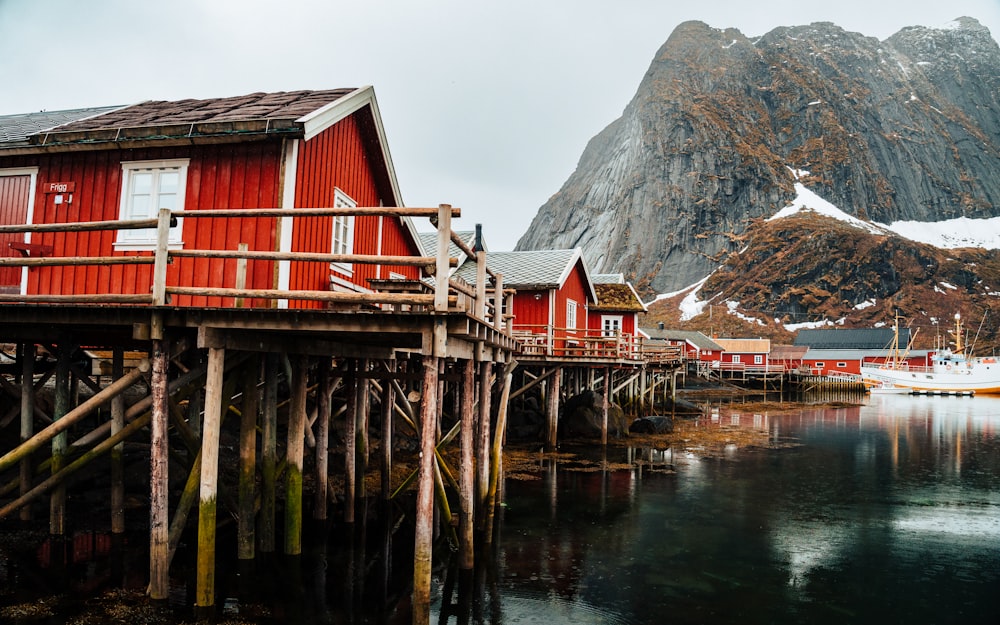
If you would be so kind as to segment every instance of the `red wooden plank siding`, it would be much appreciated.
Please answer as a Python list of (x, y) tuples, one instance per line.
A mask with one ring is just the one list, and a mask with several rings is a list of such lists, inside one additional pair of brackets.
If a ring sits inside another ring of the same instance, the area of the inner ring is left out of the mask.
[[(72, 204), (56, 207), (52, 194), (36, 193), (35, 224), (118, 219), (121, 197), (122, 161), (134, 161), (189, 158), (184, 210), (208, 210), (222, 208), (273, 208), (278, 206), (279, 188), (280, 142), (178, 148), (70, 153), (49, 156), (40, 166), (39, 183), (58, 181), (77, 182)], [(77, 268), (43, 267), (29, 270), (29, 293), (148, 293), (151, 285), (151, 266), (93, 266)], [(251, 250), (275, 250), (275, 218), (260, 219), (186, 219), (183, 228), (184, 249), (236, 249), (239, 242), (246, 242)], [(235, 285), (236, 260), (175, 259), (168, 269), (168, 283), (188, 286), (231, 287)], [(148, 255), (152, 252), (119, 252), (114, 249), (115, 232), (62, 234), (48, 233), (35, 235), (32, 241), (52, 245), (56, 256)], [(251, 261), (248, 267), (247, 288), (273, 288), (273, 261)], [(174, 297), (172, 304), (182, 306), (231, 306), (231, 298)], [(268, 307), (270, 302), (255, 302)]]
[[(0, 176), (0, 225), (17, 225), (26, 223), (30, 186), (30, 175), (18, 175), (16, 176)], [(2, 267), (0, 271), (0, 291), (19, 292), (22, 272), (20, 267)], [(0, 257), (19, 256), (19, 252), (10, 249), (8, 244), (12, 242), (24, 242), (24, 234), (5, 234), (0, 236)]]
[(555, 315), (555, 326), (560, 329), (556, 331), (556, 338), (555, 347), (557, 351), (566, 347), (565, 337), (573, 334), (567, 324), (567, 303), (569, 299), (575, 301), (577, 305), (576, 316), (576, 336), (581, 337), (585, 336), (588, 300), (588, 289), (585, 274), (579, 260), (562, 286), (557, 292)]

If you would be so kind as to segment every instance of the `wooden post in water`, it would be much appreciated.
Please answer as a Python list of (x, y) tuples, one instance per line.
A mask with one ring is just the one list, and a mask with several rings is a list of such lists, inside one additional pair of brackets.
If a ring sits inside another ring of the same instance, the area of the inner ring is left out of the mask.
[[(35, 402), (34, 379), (34, 367), (36, 356), (36, 347), (34, 343), (25, 343), (22, 348), (22, 369), (20, 415), (20, 440), (22, 444), (31, 439), (34, 432), (34, 406)], [(29, 455), (22, 459), (19, 466), (20, 486), (20, 496), (24, 495), (31, 490), (34, 470), (32, 459)], [(20, 509), (20, 520), (27, 521), (32, 519), (31, 506), (27, 504)]]
[(547, 449), (553, 452), (557, 446), (558, 419), (560, 399), (560, 391), (562, 384), (562, 367), (556, 366), (552, 376), (547, 395), (547, 416), (548, 424)]
[(479, 381), (479, 406), (477, 424), (477, 463), (478, 476), (476, 493), (480, 518), (482, 520), (489, 488), (490, 464), (490, 458), (492, 394), (492, 362), (483, 360), (480, 364)]
[[(55, 393), (52, 419), (54, 424), (69, 412), (70, 392), (70, 357), (73, 347), (67, 340), (61, 340), (58, 349), (55, 382)], [(65, 509), (66, 493), (64, 484), (60, 484), (50, 492), (50, 535), (63, 535), (65, 531)], [(51, 447), (51, 473), (56, 475), (66, 462), (65, 455), (67, 444), (67, 434), (63, 432), (52, 438)]]
[(292, 368), (291, 397), (288, 421), (288, 434), (286, 446), (286, 488), (284, 536), (284, 554), (289, 555), (301, 555), (303, 465), (304, 455), (306, 412), (306, 403), (308, 384), (308, 357), (300, 354), (294, 359)]
[(216, 506), (218, 489), (218, 466), (220, 433), (223, 408), (223, 381), (225, 348), (209, 348), (206, 378), (205, 411), (202, 439), (201, 464), (201, 478), (198, 527), (197, 573), (195, 607), (201, 610), (210, 610), (214, 607), (215, 579)]
[(332, 362), (327, 358), (320, 358), (318, 367), (319, 386), (317, 392), (317, 423), (315, 453), (315, 477), (316, 483), (314, 495), (313, 518), (317, 520), (327, 520), (327, 512), (329, 472), (329, 432), (331, 413), (332, 374), (331, 370)]
[(369, 359), (359, 359), (357, 382), (357, 421), (356, 428), (357, 444), (356, 451), (357, 455), (355, 497), (362, 498), (366, 497), (365, 480), (369, 458), (369, 443), (368, 439), (370, 403), (369, 396), (369, 381), (365, 374), (369, 368)]
[(611, 375), (611, 368), (606, 367), (604, 370), (604, 379), (602, 403), (602, 425), (601, 429), (602, 445), (606, 446), (608, 441), (608, 422), (609, 402), (610, 390), (612, 382)]
[[(124, 440), (114, 446), (111, 452), (111, 523), (113, 535), (125, 533), (124, 502)], [(111, 400), (111, 436), (115, 435), (125, 427), (125, 406), (123, 394), (119, 393)], [(117, 348), (112, 351), (112, 377), (114, 381), (120, 380), (124, 375), (124, 353), (121, 348)]]
[(357, 439), (356, 432), (358, 401), (358, 376), (353, 373), (357, 371), (357, 361), (352, 359), (347, 362), (346, 392), (347, 404), (346, 408), (344, 441), (345, 445), (344, 510), (344, 520), (348, 523), (353, 523), (355, 519), (355, 500), (357, 453)]
[(237, 558), (243, 560), (253, 559), (255, 555), (255, 535), (256, 459), (257, 425), (261, 396), (258, 384), (260, 377), (261, 357), (257, 355), (252, 357), (246, 367), (243, 389), (243, 397), (240, 430), (240, 468), (238, 494), (239, 514), (237, 544)]
[(474, 496), (475, 482), (475, 472), (474, 455), (475, 435), (474, 426), (476, 419), (474, 404), (476, 387), (475, 374), (475, 363), (472, 359), (462, 360), (461, 398), (459, 416), (461, 420), (460, 513), (459, 529), (460, 533), (460, 558), (459, 565), (461, 569), (470, 570), (474, 567), (474, 520), (475, 500)]
[(261, 495), (261, 509), (259, 515), (259, 546), (262, 553), (273, 553), (275, 549), (277, 455), (276, 445), (277, 437), (277, 383), (279, 354), (269, 353), (265, 356), (261, 443), (262, 464)]
[(166, 600), (169, 596), (169, 511), (168, 507), (169, 497), (168, 463), (169, 459), (168, 430), (169, 413), (168, 402), (168, 381), (167, 377), (168, 359), (163, 340), (153, 340), (151, 354), (152, 367), (151, 380), (152, 407), (150, 453), (150, 572), (149, 595), (155, 601)]
[(381, 476), (381, 488), (383, 500), (388, 501), (391, 495), (391, 484), (393, 433), (393, 410), (395, 402), (395, 390), (391, 377), (396, 371), (396, 360), (392, 359), (387, 361), (387, 366), (389, 377), (383, 382), (381, 400), (381, 427), (382, 433)]
[(435, 453), (438, 409), (438, 374), (440, 358), (426, 355), (422, 357), (423, 373), (422, 393), (420, 406), (421, 432), (416, 513), (412, 604), (414, 625), (427, 625), (429, 621), (430, 597), (432, 570), (432, 554), (436, 457)]

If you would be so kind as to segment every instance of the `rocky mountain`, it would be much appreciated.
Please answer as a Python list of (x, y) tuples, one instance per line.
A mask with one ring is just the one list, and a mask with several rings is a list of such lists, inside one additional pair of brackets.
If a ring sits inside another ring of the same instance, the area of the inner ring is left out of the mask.
[[(594, 272), (622, 272), (647, 294), (675, 291), (713, 275), (703, 290), (730, 279), (728, 298), (755, 302), (775, 315), (808, 315), (855, 305), (891, 291), (895, 279), (885, 263), (886, 239), (859, 232), (855, 249), (877, 254), (865, 273), (849, 263), (858, 254), (849, 252), (842, 267), (825, 250), (838, 249), (837, 229), (810, 229), (812, 236), (804, 241), (795, 228), (760, 224), (799, 197), (796, 182), (851, 216), (885, 225), (907, 220), (934, 222), (961, 217), (984, 218), (1000, 216), (1000, 48), (987, 29), (971, 18), (960, 18), (946, 28), (909, 27), (883, 41), (824, 23), (776, 29), (754, 40), (733, 29), (717, 29), (696, 21), (679, 25), (657, 53), (624, 114), (589, 142), (574, 173), (540, 210), (516, 249), (582, 247)], [(942, 254), (901, 239), (892, 243), (893, 255), (910, 255), (921, 280), (934, 281), (929, 266), (946, 267)], [(790, 265), (818, 261), (816, 269), (792, 282)], [(748, 246), (748, 236), (759, 246), (753, 255), (733, 256)], [(733, 269), (715, 271), (729, 261)]]

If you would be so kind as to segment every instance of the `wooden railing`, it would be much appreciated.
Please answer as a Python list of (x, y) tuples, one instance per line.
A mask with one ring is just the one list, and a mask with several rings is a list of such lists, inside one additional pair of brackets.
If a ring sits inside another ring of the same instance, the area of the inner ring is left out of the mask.
[[(269, 209), (160, 210), (157, 219), (0, 226), (0, 234), (21, 233), (77, 233), (156, 228), (158, 237), (152, 255), (83, 256), (67, 257), (0, 257), (0, 267), (69, 267), (93, 265), (152, 265), (152, 278), (148, 294), (115, 292), (109, 283), (105, 292), (65, 294), (0, 294), (0, 303), (39, 303), (96, 305), (115, 304), (146, 305), (156, 308), (170, 306), (172, 296), (195, 296), (233, 298), (236, 307), (249, 299), (270, 300), (273, 307), (288, 301), (316, 301), (334, 305), (361, 305), (398, 310), (403, 307), (438, 312), (466, 312), (500, 330), (505, 329), (505, 320), (497, 311), (503, 310), (503, 276), (488, 270), (486, 252), (471, 250), (451, 229), (451, 219), (460, 215), (460, 209), (444, 204), (436, 208), (374, 207)], [(428, 217), (438, 231), (436, 256), (393, 256), (248, 250), (244, 244), (235, 249), (169, 249), (169, 231), (179, 218), (190, 219), (242, 218), (247, 219), (278, 219), (288, 228), (295, 219), (340, 216)], [(343, 292), (326, 289), (265, 289), (244, 287), (248, 263), (261, 261), (285, 263), (344, 263), (420, 267), (421, 278), (413, 290), (396, 290)], [(234, 259), (238, 261), (232, 287), (207, 286), (194, 276), (191, 283), (169, 283), (167, 270), (170, 263), (180, 258)], [(478, 280), (475, 288), (449, 277), (450, 269), (458, 265), (458, 259), (449, 256), (449, 243), (453, 243), (477, 265)]]
[(618, 332), (609, 335), (598, 329), (563, 328), (546, 325), (534, 325), (514, 324), (512, 330), (513, 336), (522, 343), (522, 352), (526, 355), (540, 355), (544, 356), (589, 358), (597, 357), (640, 361), (644, 359), (642, 337)]

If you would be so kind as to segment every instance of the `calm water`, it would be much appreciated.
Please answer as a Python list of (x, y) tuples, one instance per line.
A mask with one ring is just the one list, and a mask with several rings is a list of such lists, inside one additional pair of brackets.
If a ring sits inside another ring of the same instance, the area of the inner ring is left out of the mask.
[(859, 408), (807, 411), (789, 416), (741, 415), (740, 426), (766, 428), (772, 439), (799, 443), (797, 447), (757, 451), (731, 450), (721, 458), (705, 459), (681, 453), (646, 456), (643, 470), (583, 473), (548, 470), (540, 481), (509, 481), (495, 584), (473, 598), (488, 609), (466, 621), (456, 616), (438, 622), (511, 623), (908, 623), (1000, 623), (1000, 399), (885, 396)]
[[(629, 471), (572, 471), (547, 462), (537, 480), (507, 480), (506, 504), (499, 519), (501, 536), (490, 557), (479, 557), (476, 574), (463, 579), (443, 565), (435, 575), (432, 623), (465, 625), (727, 623), (889, 624), (1000, 624), (1000, 398), (942, 398), (885, 396), (862, 407), (778, 415), (752, 414), (701, 420), (703, 427), (743, 427), (765, 432), (777, 449), (729, 449), (713, 457), (675, 451), (617, 450), (607, 461), (633, 464)], [(236, 548), (222, 533), (217, 578), (219, 616), (243, 623), (406, 623), (412, 537), (397, 508), (389, 525), (308, 527), (304, 556), (256, 561), (247, 567), (226, 559)], [(147, 575), (144, 535), (116, 546), (105, 534), (75, 533), (69, 545), (18, 549), (16, 536), (0, 545), (0, 609), (48, 596), (49, 615), (14, 619), (18, 623), (110, 622), (91, 601), (111, 587), (142, 588)], [(176, 588), (167, 614), (145, 622), (174, 623), (192, 618), (194, 553), (182, 548), (171, 570)], [(68, 554), (61, 566), (52, 564), (57, 550)]]

